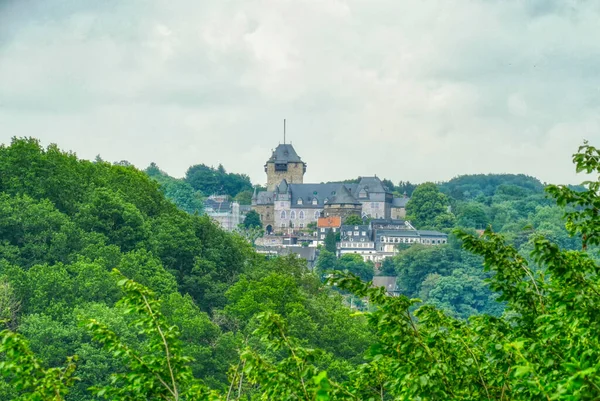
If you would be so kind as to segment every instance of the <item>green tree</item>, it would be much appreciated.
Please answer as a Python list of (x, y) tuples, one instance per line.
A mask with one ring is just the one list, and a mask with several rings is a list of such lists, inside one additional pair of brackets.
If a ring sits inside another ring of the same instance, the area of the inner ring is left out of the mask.
[(333, 253), (337, 253), (337, 249), (336, 234), (330, 229), (327, 233), (324, 241), (325, 249), (329, 252)]
[(262, 228), (262, 223), (260, 217), (260, 215), (254, 210), (250, 210), (246, 215), (243, 222), (243, 226), (246, 228)]
[(414, 191), (411, 198), (407, 204), (406, 209), (407, 217), (418, 229), (429, 228), (446, 228), (451, 224), (454, 218), (452, 214), (448, 212), (449, 200), (438, 188), (436, 184), (432, 183), (426, 183), (418, 186)]
[(364, 224), (362, 219), (360, 216), (356, 215), (351, 215), (347, 217), (346, 218), (343, 223), (345, 225), (354, 225), (352, 226), (360, 225)]

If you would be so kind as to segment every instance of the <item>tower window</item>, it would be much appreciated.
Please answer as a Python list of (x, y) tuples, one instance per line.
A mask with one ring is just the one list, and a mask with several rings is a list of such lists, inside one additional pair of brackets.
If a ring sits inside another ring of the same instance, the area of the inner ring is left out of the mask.
[(288, 171), (287, 170), (287, 164), (275, 164), (275, 171), (282, 172)]
[(286, 219), (286, 211), (284, 210), (285, 211), (281, 211), (280, 218), (282, 219)]

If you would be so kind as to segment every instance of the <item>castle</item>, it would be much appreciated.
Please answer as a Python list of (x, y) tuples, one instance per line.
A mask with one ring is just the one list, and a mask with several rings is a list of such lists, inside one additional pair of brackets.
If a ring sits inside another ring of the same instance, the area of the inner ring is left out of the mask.
[(352, 215), (376, 219), (401, 219), (405, 217), (405, 207), (408, 200), (406, 197), (395, 197), (378, 177), (361, 177), (358, 183), (335, 183), (315, 184), (303, 183), (307, 165), (298, 155), (292, 145), (283, 143), (278, 145), (264, 166), (267, 177), (267, 190), (259, 192), (255, 189), (252, 199), (252, 208), (260, 215), (263, 226), (268, 234), (275, 233), (286, 233), (306, 229), (309, 224), (317, 222), (320, 217), (339, 216), (343, 220)]

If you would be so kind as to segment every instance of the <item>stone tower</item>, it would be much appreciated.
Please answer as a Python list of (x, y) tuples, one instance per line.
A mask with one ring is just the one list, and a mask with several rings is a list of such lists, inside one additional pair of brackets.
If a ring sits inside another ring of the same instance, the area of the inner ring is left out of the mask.
[(272, 154), (272, 155), (266, 163), (264, 167), (267, 175), (267, 191), (273, 191), (278, 184), (284, 179), (289, 184), (296, 184), (303, 183), (303, 177), (306, 170), (306, 165), (297, 154), (292, 145), (290, 144), (279, 144)]

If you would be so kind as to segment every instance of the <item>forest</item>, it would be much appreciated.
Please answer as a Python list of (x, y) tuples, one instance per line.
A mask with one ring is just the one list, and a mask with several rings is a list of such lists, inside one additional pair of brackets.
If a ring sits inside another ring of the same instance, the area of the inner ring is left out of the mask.
[[(223, 232), (201, 212), (201, 197), (212, 190), (199, 184), (211, 173), (226, 175), (225, 169), (191, 168), (185, 179), (174, 182), (154, 165), (142, 172), (132, 166), (82, 160), (54, 145), (45, 148), (36, 140), (24, 137), (0, 148), (0, 320), (3, 327), (0, 344), (0, 400), (569, 400), (594, 400), (600, 398), (599, 289), (597, 247), (600, 242), (599, 183), (597, 179), (578, 187), (545, 185), (530, 176), (488, 175), (459, 177), (446, 183), (400, 184), (391, 189), (411, 196), (406, 215), (420, 227), (451, 231), (451, 243), (438, 247), (408, 246), (383, 265), (384, 272), (397, 274), (402, 294), (391, 298), (367, 281), (373, 274), (351, 258), (328, 261), (330, 267), (312, 273), (294, 256), (268, 259), (256, 253), (240, 234)], [(572, 158), (578, 171), (600, 175), (600, 151), (585, 143)], [(243, 175), (231, 175), (231, 196), (250, 190)], [(349, 293), (369, 306), (362, 313), (347, 307), (342, 301)]]

